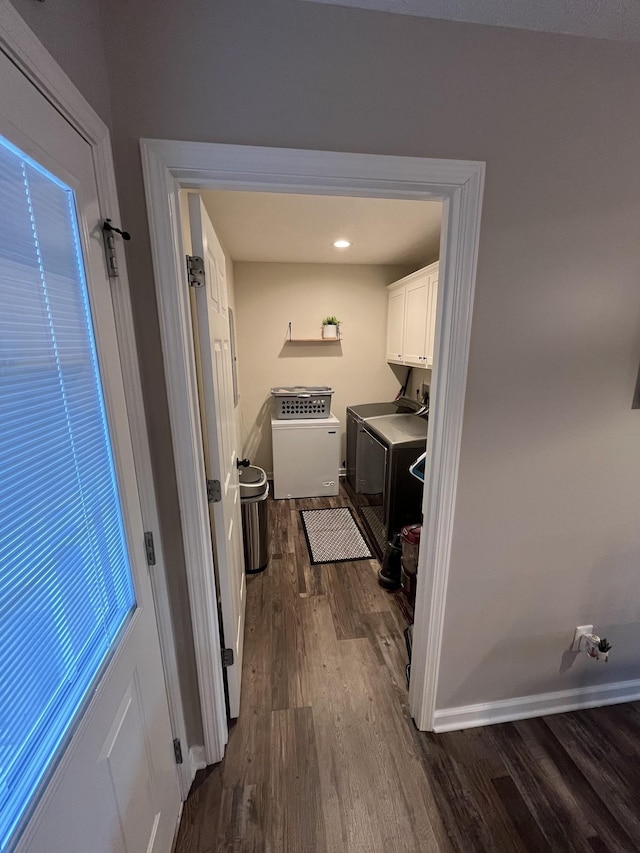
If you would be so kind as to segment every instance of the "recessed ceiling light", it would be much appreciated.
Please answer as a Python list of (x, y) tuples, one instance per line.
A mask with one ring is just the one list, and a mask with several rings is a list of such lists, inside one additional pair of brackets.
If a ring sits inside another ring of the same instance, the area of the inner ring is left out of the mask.
[(340, 239), (333, 242), (333, 246), (336, 248), (341, 249), (350, 247), (352, 245), (351, 242), (345, 239)]

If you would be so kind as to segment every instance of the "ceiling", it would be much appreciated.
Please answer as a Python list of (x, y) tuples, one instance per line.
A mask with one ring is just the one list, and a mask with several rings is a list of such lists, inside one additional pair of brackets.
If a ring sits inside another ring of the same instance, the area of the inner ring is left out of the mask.
[[(247, 261), (303, 263), (396, 264), (420, 267), (438, 258), (442, 206), (440, 202), (254, 192), (215, 190), (204, 190), (200, 193), (222, 244), (234, 261)], [(339, 250), (333, 247), (332, 242), (342, 237), (352, 242), (351, 248)]]
[(640, 2), (636, 0), (305, 0), (305, 1), (433, 18), (562, 34), (627, 41), (640, 41)]

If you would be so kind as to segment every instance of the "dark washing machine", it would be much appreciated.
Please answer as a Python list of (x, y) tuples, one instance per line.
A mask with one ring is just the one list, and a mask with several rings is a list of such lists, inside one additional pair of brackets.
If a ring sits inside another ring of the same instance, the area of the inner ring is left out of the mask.
[(368, 418), (364, 424), (362, 432), (362, 454), (359, 463), (359, 478), (360, 492), (355, 496), (359, 514), (372, 538), (372, 543), (380, 558), (383, 554), (387, 544), (405, 525), (414, 523), (421, 517), (423, 486), (410, 472), (410, 467), (415, 461), (417, 455), (425, 451), (427, 440), (428, 423), (425, 417), (414, 414), (396, 414)]
[(399, 397), (398, 399), (390, 402), (368, 403), (351, 406), (346, 408), (347, 420), (346, 430), (347, 438), (346, 465), (346, 476), (347, 482), (355, 494), (359, 494), (361, 490), (361, 474), (358, 459), (362, 460), (363, 444), (362, 434), (367, 418), (389, 415), (423, 412), (425, 406), (407, 397)]

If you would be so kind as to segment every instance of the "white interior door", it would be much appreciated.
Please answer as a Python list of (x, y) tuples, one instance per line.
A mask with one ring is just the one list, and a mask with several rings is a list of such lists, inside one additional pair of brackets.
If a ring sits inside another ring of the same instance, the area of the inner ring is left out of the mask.
[[(181, 804), (151, 587), (145, 558), (143, 530), (112, 306), (101, 235), (102, 213), (99, 208), (91, 147), (5, 56), (0, 52), (0, 129), (2, 156), (0, 191), (16, 205), (5, 212), (0, 244), (0, 287), (0, 380), (6, 393), (0, 393), (0, 451), (4, 451), (1, 534), (14, 550), (2, 550), (0, 582), (0, 819), (3, 823), (0, 850), (28, 853), (169, 853)], [(99, 629), (91, 629), (89, 640), (81, 642), (83, 623), (102, 608), (109, 597), (124, 603), (121, 617), (113, 620), (113, 635), (98, 643)], [(52, 430), (42, 426), (55, 420), (54, 404), (59, 406), (58, 433), (76, 436), (67, 443), (69, 464), (53, 475)], [(90, 476), (96, 460), (82, 445), (88, 429), (79, 412), (91, 421), (107, 474), (100, 484)], [(72, 696), (69, 720), (61, 731), (49, 729), (50, 711), (63, 694)], [(96, 674), (74, 695), (70, 686), (94, 643), (103, 651), (91, 652)], [(34, 469), (38, 487), (22, 496), (20, 480), (7, 489), (8, 469), (18, 472)], [(7, 455), (13, 423), (25, 424), (19, 438), (22, 461)], [(117, 558), (121, 565), (118, 590), (105, 588)], [(60, 534), (50, 550), (42, 544), (54, 523)], [(29, 602), (24, 593), (40, 572), (47, 583), (34, 582), (35, 597)], [(84, 509), (71, 519), (68, 511), (75, 493)], [(48, 389), (59, 402), (46, 407), (38, 389)], [(7, 663), (11, 657), (25, 674), (18, 680)], [(73, 331), (79, 313), (84, 317), (84, 336)], [(93, 409), (79, 398), (83, 393), (101, 403)], [(107, 505), (117, 523), (105, 527)], [(14, 404), (6, 388), (16, 388), (20, 403)], [(44, 741), (31, 739), (37, 723)], [(61, 643), (55, 651), (49, 640), (55, 636)], [(40, 763), (23, 769), (36, 754)], [(10, 239), (14, 227), (24, 240)], [(61, 260), (63, 244), (67, 245), (67, 261)], [(15, 714), (20, 702), (26, 717)], [(20, 216), (28, 225), (18, 232)], [(23, 260), (32, 249), (32, 263)]]
[(246, 583), (242, 542), (241, 517), (237, 464), (238, 454), (234, 406), (231, 340), (224, 253), (199, 195), (189, 194), (189, 212), (193, 254), (204, 259), (205, 285), (196, 288), (197, 354), (206, 476), (208, 480), (219, 483), (219, 499), (210, 502), (211, 531), (222, 619), (224, 647), (233, 651), (234, 662), (226, 668), (230, 716), (235, 719), (239, 715), (243, 647)]

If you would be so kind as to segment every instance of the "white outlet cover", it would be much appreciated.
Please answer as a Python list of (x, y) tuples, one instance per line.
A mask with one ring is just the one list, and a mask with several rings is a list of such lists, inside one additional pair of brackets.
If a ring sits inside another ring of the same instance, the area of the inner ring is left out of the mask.
[(577, 626), (575, 630), (571, 650), (575, 652), (580, 652), (580, 637), (585, 634), (593, 634), (593, 625), (585, 625), (583, 626)]

